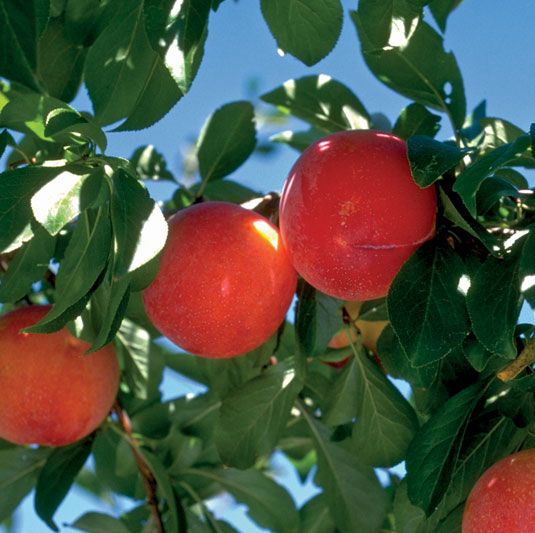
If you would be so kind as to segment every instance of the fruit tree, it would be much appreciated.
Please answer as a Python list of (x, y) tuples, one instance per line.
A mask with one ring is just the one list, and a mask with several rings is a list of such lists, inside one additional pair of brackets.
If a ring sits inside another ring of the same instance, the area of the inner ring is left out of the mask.
[[(474, 7), (459, 0), (0, 0), (0, 493), (0, 532), (71, 530), (111, 533), (256, 532), (386, 533), (527, 532), (535, 528), (535, 325), (535, 189), (535, 115), (524, 109), (522, 125), (487, 113), (485, 103), (466, 105), (487, 97), (488, 85), (466, 93), (457, 49), (446, 28)], [(475, 38), (470, 47), (482, 69), (499, 60)], [(509, 51), (502, 61), (531, 73), (528, 53), (515, 61)], [(500, 73), (492, 82), (514, 102), (512, 83)], [(252, 60), (262, 76), (256, 79), (243, 72), (242, 63)], [(246, 32), (250, 42), (241, 40), (231, 58), (224, 46)], [(249, 79), (237, 96), (230, 85)], [(532, 96), (531, 76), (520, 89)], [(332, 58), (336, 56), (341, 76), (334, 76)], [(236, 518), (236, 503), (247, 509)]]

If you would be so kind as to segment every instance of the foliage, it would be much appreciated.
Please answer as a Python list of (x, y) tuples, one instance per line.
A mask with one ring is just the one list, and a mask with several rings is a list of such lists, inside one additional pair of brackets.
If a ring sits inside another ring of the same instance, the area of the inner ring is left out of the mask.
[[(210, 21), (224, 0), (30, 0), (26, 2), (0, 0), (0, 149), (7, 166), (0, 176), (0, 301), (5, 312), (17, 305), (50, 302), (53, 310), (27, 332), (51, 333), (66, 326), (97, 349), (111, 341), (117, 345), (122, 369), (119, 408), (89, 439), (55, 450), (0, 444), (0, 521), (8, 520), (26, 494), (35, 488), (35, 512), (54, 530), (54, 513), (74, 483), (105, 500), (112, 493), (128, 498), (132, 509), (116, 517), (86, 511), (71, 527), (83, 531), (234, 531), (233, 527), (212, 514), (205, 502), (224, 491), (246, 506), (255, 523), (273, 531), (416, 532), (459, 531), (463, 503), (476, 480), (494, 462), (520, 448), (534, 446), (535, 417), (533, 358), (502, 380), (498, 374), (535, 342), (533, 327), (516, 324), (524, 300), (535, 308), (534, 195), (521, 171), (534, 168), (535, 127), (529, 133), (500, 118), (486, 116), (483, 104), (467, 115), (463, 81), (455, 56), (443, 47), (448, 15), (462, 2), (449, 0), (418, 1), (360, 0), (357, 10), (345, 15), (339, 0), (262, 0), (259, 5), (278, 47), (308, 65), (316, 64), (336, 45), (343, 23), (354, 25), (367, 66), (382, 83), (411, 101), (394, 121), (393, 133), (408, 141), (408, 156), (416, 183), (437, 188), (440, 200), (435, 239), (421, 247), (400, 270), (386, 299), (364, 312), (391, 320), (377, 344), (382, 368), (359, 342), (335, 352), (326, 345), (347, 319), (342, 303), (300, 282), (295, 317), (261, 348), (232, 360), (202, 360), (192, 355), (171, 353), (143, 312), (140, 293), (152, 280), (167, 233), (166, 216), (199, 200), (222, 199), (240, 204), (260, 194), (227, 178), (258, 148), (258, 117), (271, 112), (299, 119), (306, 126), (276, 134), (270, 141), (301, 150), (328, 132), (378, 127), (353, 90), (324, 73), (290, 80), (264, 94), (256, 108), (248, 101), (229, 102), (208, 117), (195, 145), (196, 181), (175, 179), (162, 155), (152, 145), (137, 147), (129, 161), (107, 153), (105, 127), (115, 124), (115, 132), (145, 128), (161, 119), (189, 90), (201, 65)], [(274, 481), (269, 460), (275, 449), (283, 452), (304, 477), (313, 475), (322, 492), (298, 509), (286, 489)], [(163, 401), (160, 389), (164, 368), (203, 385), (205, 393)], [(146, 187), (149, 180), (166, 180), (176, 188), (163, 203), (150, 198)], [(406, 479), (391, 473), (385, 487), (378, 481), (377, 468), (386, 469), (406, 460)], [(69, 105), (84, 83), (93, 106), (91, 114)], [(404, 379), (412, 389), (406, 400), (387, 376)], [(352, 358), (341, 371), (319, 363), (336, 360)], [(155, 502), (144, 502), (147, 479), (153, 483)], [(90, 456), (95, 470), (83, 465)]]

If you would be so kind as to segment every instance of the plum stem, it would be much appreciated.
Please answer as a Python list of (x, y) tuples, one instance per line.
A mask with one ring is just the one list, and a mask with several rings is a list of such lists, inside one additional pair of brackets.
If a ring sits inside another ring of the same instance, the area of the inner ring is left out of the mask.
[(158, 503), (157, 492), (157, 482), (150, 468), (139, 449), (139, 443), (133, 435), (132, 423), (130, 418), (117, 399), (112, 409), (117, 415), (120, 424), (124, 432), (139, 470), (143, 483), (146, 495), (146, 500), (151, 512), (156, 528), (157, 533), (163, 533), (165, 532), (162, 518)]

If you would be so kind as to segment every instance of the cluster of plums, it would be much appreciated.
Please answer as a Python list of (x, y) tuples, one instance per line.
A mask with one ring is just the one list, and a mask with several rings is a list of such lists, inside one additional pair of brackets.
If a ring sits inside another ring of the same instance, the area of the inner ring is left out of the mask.
[(306, 149), (290, 172), (282, 192), (279, 211), (280, 230), (260, 215), (236, 205), (222, 202), (201, 203), (180, 211), (169, 220), (169, 237), (161, 258), (160, 269), (154, 281), (144, 294), (145, 308), (150, 318), (164, 335), (189, 352), (215, 358), (238, 356), (259, 346), (273, 334), (284, 319), (295, 292), (298, 274), (320, 291), (343, 300), (367, 300), (385, 296), (392, 281), (404, 262), (425, 241), (433, 236), (435, 228), (436, 196), (434, 188), (420, 189), (413, 180), (406, 154), (405, 143), (392, 135), (368, 130), (339, 132), (324, 138)]
[[(361, 301), (385, 296), (395, 275), (412, 253), (435, 233), (436, 194), (433, 187), (420, 189), (411, 176), (404, 142), (390, 134), (364, 130), (341, 132), (326, 137), (307, 148), (291, 170), (283, 188), (279, 210), (280, 230), (265, 218), (250, 210), (227, 202), (204, 202), (179, 211), (169, 221), (169, 234), (156, 278), (143, 294), (147, 314), (163, 334), (185, 350), (204, 357), (219, 358), (239, 356), (258, 347), (274, 334), (286, 315), (296, 290), (297, 274), (320, 291), (345, 301)], [(38, 321), (49, 309), (42, 305), (17, 309), (0, 317), (0, 437), (19, 444), (65, 445), (88, 435), (103, 421), (113, 404), (119, 381), (119, 369), (113, 345), (86, 356), (88, 345), (72, 336), (66, 329), (46, 335), (20, 333), (20, 330)], [(465, 511), (463, 531), (473, 533), (480, 531), (527, 531), (513, 524), (515, 509), (522, 501), (529, 507), (535, 528), (535, 450), (526, 450), (496, 463), (474, 487)], [(343, 339), (332, 339), (331, 347), (338, 348)]]

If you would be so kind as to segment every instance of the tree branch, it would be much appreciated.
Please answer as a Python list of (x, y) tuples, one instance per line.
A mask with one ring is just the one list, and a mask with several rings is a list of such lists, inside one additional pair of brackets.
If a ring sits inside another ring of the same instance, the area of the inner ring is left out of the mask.
[(535, 339), (530, 341), (527, 341), (525, 347), (516, 359), (504, 369), (498, 372), (497, 376), (502, 382), (507, 382), (513, 379), (527, 367), (535, 363)]
[(165, 533), (163, 522), (158, 503), (157, 494), (157, 483), (151, 470), (139, 450), (139, 444), (133, 435), (131, 421), (128, 415), (121, 406), (117, 400), (114, 405), (113, 410), (117, 415), (120, 424), (125, 433), (133, 455), (138, 467), (143, 483), (146, 495), (147, 503), (149, 505), (156, 528), (157, 533)]

